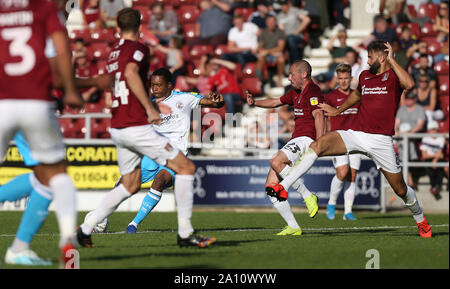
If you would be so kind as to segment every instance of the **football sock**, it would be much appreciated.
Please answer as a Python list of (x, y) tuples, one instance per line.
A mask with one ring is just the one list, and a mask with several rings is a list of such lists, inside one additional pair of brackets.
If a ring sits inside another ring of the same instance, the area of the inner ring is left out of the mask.
[(131, 193), (127, 190), (123, 184), (116, 187), (107, 194), (102, 201), (99, 206), (95, 209), (91, 215), (85, 219), (84, 223), (80, 226), (83, 233), (87, 235), (91, 235), (93, 228), (100, 222), (105, 218), (115, 211), (120, 204), (129, 197), (131, 196)]
[(300, 227), (299, 226), (293, 214), (290, 206), (288, 200), (280, 202), (277, 198), (273, 197), (269, 197), (272, 203), (275, 208), (286, 222), (288, 226), (294, 229), (298, 229)]
[(153, 209), (159, 202), (161, 197), (162, 193), (156, 190), (151, 188), (150, 190), (144, 198), (140, 208), (136, 216), (133, 220), (135, 226), (137, 227), (146, 217)]
[(409, 208), (413, 215), (414, 220), (415, 218), (416, 223), (419, 223), (424, 221), (424, 214), (417, 200), (415, 192), (411, 187), (407, 186), (407, 192), (405, 196), (401, 198), (405, 203), (405, 205)]
[(31, 173), (27, 174), (21, 175), (14, 178), (4, 185), (0, 186), (0, 202), (8, 201), (13, 202), (21, 199), (30, 195), (33, 189), (30, 180)]
[(347, 189), (344, 194), (344, 214), (350, 213), (352, 212), (352, 208), (355, 196), (356, 185), (355, 182), (351, 182), (349, 187)]
[(337, 200), (340, 193), (344, 185), (344, 182), (342, 181), (335, 175), (332, 180), (330, 188), (330, 195), (328, 203), (330, 205), (336, 205)]
[(191, 223), (193, 204), (194, 195), (193, 194), (193, 189), (194, 175), (175, 175), (174, 190), (177, 207), (178, 231), (178, 235), (182, 238), (187, 238), (194, 230)]
[(61, 247), (68, 243), (74, 243), (74, 234), (76, 226), (77, 218), (76, 195), (76, 190), (69, 175), (66, 173), (61, 173), (52, 177), (49, 182), (49, 186), (54, 195), (55, 205), (55, 212), (58, 222), (60, 234), (60, 241), (59, 246)]
[[(304, 198), (302, 199), (308, 198), (311, 196), (311, 192), (308, 190), (304, 184), (303, 179), (299, 178), (299, 179), (295, 181), (292, 185), (292, 187)], [(283, 179), (286, 178), (291, 168), (289, 165), (286, 165), (282, 171), (279, 174)]]
[[(53, 196), (49, 189), (42, 185), (37, 191), (35, 188), (32, 192), (26, 208), (23, 215), (17, 232), (16, 237), (11, 247), (13, 252), (17, 252), (28, 249), (34, 235), (37, 233), (45, 221), (48, 215), (48, 208), (53, 198), (48, 196)], [(41, 190), (45, 189), (47, 194), (44, 195), (39, 193), (38, 190), (41, 191)], [(25, 243), (28, 247), (24, 247)]]
[(294, 164), (289, 172), (289, 173), (280, 184), (281, 184), (287, 192), (292, 185), (292, 184), (308, 171), (312, 166), (318, 157), (314, 150), (310, 148), (308, 148), (302, 159)]

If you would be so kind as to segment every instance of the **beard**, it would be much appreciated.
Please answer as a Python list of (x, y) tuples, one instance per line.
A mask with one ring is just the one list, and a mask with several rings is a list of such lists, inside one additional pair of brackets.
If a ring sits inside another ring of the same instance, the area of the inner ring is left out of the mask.
[(369, 71), (371, 74), (376, 75), (378, 72), (381, 66), (380, 62), (378, 60), (376, 61), (370, 66)]

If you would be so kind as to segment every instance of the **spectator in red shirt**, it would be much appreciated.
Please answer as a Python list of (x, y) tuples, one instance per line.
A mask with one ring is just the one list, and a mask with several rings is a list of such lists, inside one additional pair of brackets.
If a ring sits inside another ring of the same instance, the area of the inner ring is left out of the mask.
[[(91, 78), (98, 75), (98, 70), (97, 66), (94, 62), (90, 62), (87, 57), (86, 53), (80, 51), (75, 57), (75, 76), (78, 78)], [(99, 91), (98, 91), (97, 87), (93, 87), (89, 88), (86, 88), (79, 91), (82, 97), (85, 102), (97, 102), (100, 97)]]
[(209, 83), (211, 90), (215, 90), (223, 95), (225, 103), (227, 113), (234, 113), (238, 105), (241, 100), (241, 90), (238, 84), (236, 77), (233, 72), (236, 66), (236, 64), (232, 62), (220, 59), (214, 58), (210, 58), (207, 62), (211, 72), (211, 75), (209, 79)]
[(80, 0), (80, 6), (83, 14), (83, 18), (86, 29), (87, 28), (93, 29), (98, 28), (102, 28), (104, 27), (102, 19), (101, 20), (100, 0)]

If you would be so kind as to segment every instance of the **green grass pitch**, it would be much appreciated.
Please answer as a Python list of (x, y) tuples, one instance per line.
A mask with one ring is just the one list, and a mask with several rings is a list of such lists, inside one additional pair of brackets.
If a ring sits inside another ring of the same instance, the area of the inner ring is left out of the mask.
[[(365, 253), (372, 248), (379, 252), (379, 268), (384, 269), (407, 268), (449, 268), (449, 214), (428, 214), (427, 218), (435, 235), (430, 239), (419, 238), (417, 226), (409, 213), (394, 213), (382, 214), (378, 213), (356, 212), (359, 221), (342, 221), (342, 214), (337, 214), (334, 221), (328, 220), (322, 210), (313, 220), (309, 218), (306, 213), (295, 213), (296, 217), (303, 230), (302, 236), (275, 236), (285, 226), (280, 216), (273, 212), (264, 212), (194, 211), (192, 221), (195, 228), (205, 235), (218, 237), (216, 244), (208, 248), (179, 248), (176, 243), (176, 213), (151, 213), (139, 228), (137, 235), (124, 234), (126, 226), (135, 214), (116, 212), (110, 216), (110, 225), (107, 234), (94, 234), (93, 238), (96, 248), (79, 248), (80, 268), (84, 269), (97, 268), (108, 268), (186, 269), (315, 269), (319, 268), (332, 269), (364, 269), (370, 260)], [(54, 261), (52, 268), (58, 268), (58, 230), (55, 216), (52, 212), (48, 219), (32, 243), (32, 249), (40, 256)], [(4, 264), (3, 259), (7, 248), (13, 240), (23, 212), (0, 212), (0, 252), (1, 268), (30, 268)], [(79, 213), (79, 221), (83, 220), (85, 213)]]

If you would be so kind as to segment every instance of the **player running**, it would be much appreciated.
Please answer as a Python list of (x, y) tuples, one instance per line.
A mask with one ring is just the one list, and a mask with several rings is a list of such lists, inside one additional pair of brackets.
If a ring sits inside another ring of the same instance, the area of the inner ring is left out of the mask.
[[(188, 151), (189, 136), (192, 110), (200, 106), (218, 108), (223, 106), (224, 102), (223, 98), (220, 94), (212, 93), (207, 97), (203, 97), (199, 94), (173, 91), (172, 81), (172, 73), (164, 67), (153, 72), (151, 79), (151, 92), (156, 103), (161, 103), (170, 107), (172, 111), (170, 114), (161, 114), (162, 121), (160, 125), (154, 125), (154, 129), (158, 132), (168, 137), (173, 145), (179, 149), (186, 156)], [(141, 164), (142, 184), (153, 180), (150, 190), (146, 195), (136, 216), (127, 227), (126, 233), (136, 233), (139, 225), (158, 203), (162, 195), (162, 191), (172, 185), (175, 174), (173, 171), (163, 166), (148, 158), (144, 157)]]
[[(272, 190), (281, 180), (285, 178), (292, 165), (295, 164), (306, 151), (311, 143), (324, 132), (324, 120), (323, 113), (319, 108), (319, 103), (323, 102), (323, 96), (319, 87), (312, 81), (311, 76), (312, 69), (309, 63), (303, 60), (300, 60), (293, 63), (290, 69), (289, 80), (294, 88), (282, 97), (276, 99), (254, 100), (252, 95), (248, 91), (246, 92), (247, 102), (250, 106), (256, 106), (266, 108), (275, 108), (286, 104), (294, 106), (295, 124), (295, 130), (290, 141), (270, 160), (271, 167), (266, 180), (266, 191), (270, 198), (271, 202), (286, 222), (287, 226), (280, 232), (276, 235), (301, 235), (302, 231), (293, 214), (290, 206), (287, 200), (287, 192), (280, 196), (273, 194)], [(312, 219), (317, 214), (318, 210), (317, 197), (306, 188), (302, 179), (298, 179), (292, 187), (301, 194), (308, 209), (309, 215)]]
[(373, 160), (386, 178), (396, 194), (401, 198), (412, 213), (413, 217), (417, 224), (420, 236), (426, 238), (432, 237), (431, 227), (428, 223), (420, 206), (413, 189), (405, 184), (401, 171), (401, 167), (394, 149), (392, 136), (394, 132), (394, 122), (401, 95), (403, 90), (411, 90), (414, 86), (414, 81), (411, 77), (395, 60), (393, 56), (393, 50), (390, 44), (378, 40), (373, 42), (367, 47), (369, 69), (361, 73), (358, 87), (339, 108), (334, 108), (326, 104), (319, 106), (325, 111), (327, 116), (334, 117), (347, 110), (360, 101), (360, 106), (354, 130), (340, 130), (328, 133), (310, 145), (310, 147), (299, 162), (295, 164), (284, 180), (273, 189), (277, 195), (285, 195), (287, 190), (295, 181), (309, 170), (317, 158), (321, 156), (328, 156), (343, 155), (347, 153), (362, 152)]
[(140, 15), (139, 11), (129, 8), (123, 8), (117, 15), (117, 28), (121, 38), (109, 56), (107, 67), (108, 74), (114, 79), (114, 95), (112, 103), (111, 137), (117, 148), (119, 170), (122, 176), (121, 183), (106, 195), (98, 207), (84, 221), (77, 230), (77, 234), (83, 245), (87, 247), (93, 247), (91, 236), (94, 226), (107, 217), (125, 200), (139, 190), (141, 185), (141, 172), (140, 165), (143, 156), (147, 156), (161, 165), (165, 165), (176, 173), (174, 184), (178, 216), (178, 245), (206, 247), (214, 243), (216, 238), (208, 238), (195, 234), (191, 222), (193, 199), (193, 186), (195, 166), (188, 158), (175, 147), (171, 145), (168, 139), (154, 130), (152, 124), (160, 124), (161, 119), (158, 111), (148, 97), (146, 84), (149, 68), (149, 51), (146, 46), (138, 42), (139, 37)]
[[(46, 39), (52, 39), (58, 56), (56, 62), (65, 91), (64, 102), (70, 106), (79, 107), (83, 105), (74, 88), (73, 71), (70, 59), (71, 55), (65, 30), (59, 18), (56, 6), (50, 1), (0, 1), (0, 140), (0, 160), (4, 156), (9, 146), (9, 142), (18, 131), (22, 132), (24, 136), (29, 142), (32, 156), (41, 164), (34, 167), (37, 191), (45, 198), (50, 190), (54, 195), (56, 206), (56, 214), (58, 221), (60, 233), (60, 243), (62, 261), (65, 262), (65, 252), (74, 248), (73, 232), (76, 224), (76, 216), (75, 189), (70, 178), (67, 174), (66, 169), (64, 146), (56, 117), (53, 112), (54, 103), (50, 97), (50, 93), (52, 78), (50, 65), (44, 54)], [(40, 260), (34, 252), (29, 249), (29, 244), (21, 240), (16, 240), (7, 251), (5, 258), (5, 263), (16, 264), (22, 264), (27, 261)]]
[[(352, 212), (352, 208), (355, 196), (356, 185), (355, 184), (357, 172), (360, 168), (361, 158), (360, 154), (345, 155), (337, 156), (333, 158), (333, 164), (336, 169), (336, 174), (333, 178), (330, 189), (330, 196), (327, 208), (326, 216), (331, 220), (335, 219), (335, 208), (337, 199), (344, 185), (346, 179), (351, 183), (344, 193), (344, 220), (357, 220)], [(336, 69), (338, 88), (328, 93), (325, 98), (325, 103), (333, 107), (338, 108), (341, 106), (353, 91), (350, 87), (352, 79), (351, 73), (353, 68), (347, 64), (339, 64)], [(358, 111), (359, 103), (358, 103), (339, 115), (335, 117), (328, 118), (328, 131), (344, 130), (351, 129), (354, 125)]]

